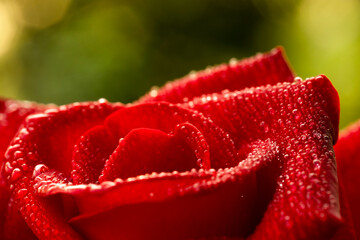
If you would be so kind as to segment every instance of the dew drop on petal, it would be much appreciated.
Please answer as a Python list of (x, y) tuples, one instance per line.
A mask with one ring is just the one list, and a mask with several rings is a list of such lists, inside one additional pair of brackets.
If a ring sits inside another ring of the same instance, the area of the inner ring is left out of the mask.
[(21, 189), (19, 189), (17, 193), (17, 197), (20, 199), (24, 198), (26, 195), (28, 191), (27, 189), (23, 188)]
[(48, 167), (46, 165), (42, 164), (37, 164), (39, 165), (36, 165), (33, 171), (32, 177), (34, 178), (38, 176), (42, 173), (43, 173), (48, 170)]
[(13, 167), (12, 167), (10, 162), (6, 162), (5, 166), (4, 167), (5, 172), (7, 173), (11, 173), (13, 169)]
[(19, 168), (15, 168), (12, 172), (11, 176), (11, 180), (14, 181), (21, 177), (22, 175), (22, 173), (20, 169)]

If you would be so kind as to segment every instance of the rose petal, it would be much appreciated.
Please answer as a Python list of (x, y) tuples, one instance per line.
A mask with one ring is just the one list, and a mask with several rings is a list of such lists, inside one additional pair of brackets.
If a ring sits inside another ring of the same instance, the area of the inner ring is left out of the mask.
[[(70, 194), (76, 199), (77, 205), (81, 207), (80, 211), (81, 215), (71, 220), (76, 229), (86, 237), (94, 239), (116, 239), (120, 237), (126, 239), (156, 239), (160, 238), (169, 239), (174, 239), (190, 237), (223, 236), (245, 236), (249, 234), (260, 219), (265, 208), (272, 195), (264, 194), (261, 190), (266, 189), (273, 192), (277, 176), (273, 168), (279, 169), (278, 160), (278, 148), (272, 143), (268, 141), (261, 143), (257, 143), (247, 159), (241, 162), (239, 166), (219, 171), (186, 172), (178, 174), (158, 174), (140, 177), (123, 181), (115, 181), (115, 184), (105, 182), (99, 188), (92, 184), (85, 188), (58, 185), (57, 189), (53, 187), (51, 194), (60, 193)], [(266, 186), (256, 187), (258, 182)], [(261, 178), (256, 172), (262, 171)], [(50, 194), (44, 188), (44, 194)]]
[[(251, 201), (254, 197), (255, 191), (252, 187), (251, 182), (244, 177), (244, 181), (224, 184), (216, 190), (212, 191), (202, 191), (202, 193), (175, 199), (173, 201), (157, 203), (140, 203), (136, 205), (122, 206), (93, 216), (71, 220), (72, 225), (87, 238), (100, 239), (180, 239), (199, 237), (205, 237), (215, 235), (247, 235), (251, 229), (250, 222), (254, 220), (251, 217), (253, 207)], [(116, 227), (113, 225), (116, 221)]]
[(185, 77), (171, 82), (158, 90), (153, 90), (138, 101), (141, 103), (153, 101), (165, 101), (174, 103), (181, 102), (187, 99), (190, 100), (195, 97), (203, 94), (220, 92), (223, 90), (227, 89), (231, 91), (238, 90), (248, 87), (265, 85), (268, 84), (275, 84), (279, 82), (291, 82), (294, 76), (286, 61), (281, 48), (277, 48), (268, 53), (259, 54), (251, 58), (240, 60), (242, 61), (232, 61), (228, 64), (224, 64), (195, 73), (192, 73)]
[(360, 138), (360, 120), (343, 131), (340, 135), (338, 143), (334, 147), (336, 155), (338, 166), (338, 173), (339, 177), (342, 181), (344, 186), (344, 195), (348, 201), (351, 212), (352, 218), (357, 235), (360, 236), (360, 208), (359, 204), (360, 200), (360, 194), (358, 189), (360, 184), (360, 178), (359, 174), (360, 164), (360, 154), (359, 150)]
[(9, 199), (11, 200), (4, 206), (8, 206), (6, 216), (5, 214), (2, 216), (6, 217), (6, 221), (4, 225), (4, 234), (2, 238), (0, 239), (17, 240), (30, 240), (34, 239), (35, 240), (37, 239), (23, 219), (17, 207), (15, 204), (13, 199)]
[(189, 123), (182, 123), (184, 124), (179, 124), (175, 129), (175, 136), (184, 140), (194, 153), (196, 158), (197, 164), (199, 167), (205, 170), (209, 170), (211, 167), (210, 157), (209, 152), (209, 146), (203, 134), (194, 126)]
[[(203, 155), (208, 158), (197, 158), (194, 151), (203, 151), (202, 146), (195, 144), (201, 140), (196, 141), (196, 135), (204, 141), (205, 149), (209, 148), (205, 139), (197, 129), (189, 124), (176, 126), (174, 134), (167, 134), (159, 130), (151, 129), (133, 129), (125, 138), (121, 140), (118, 147), (106, 163), (104, 169), (100, 178), (100, 182), (107, 181), (111, 181), (117, 178), (127, 178), (154, 172), (170, 172), (175, 171), (183, 172), (195, 168), (199, 168), (203, 161), (208, 170), (210, 164), (209, 153)], [(191, 146), (186, 142), (190, 140), (196, 142)], [(192, 140), (191, 132), (194, 137)]]
[(9, 195), (8, 191), (3, 183), (0, 183), (0, 238), (4, 238), (4, 226), (3, 228), (6, 219), (6, 215), (7, 207), (9, 199)]
[(340, 214), (335, 160), (332, 145), (337, 139), (339, 108), (339, 99), (336, 91), (324, 75), (301, 82), (285, 83), (271, 87), (267, 86), (248, 89), (232, 93), (216, 94), (201, 97), (183, 105), (197, 110), (203, 113), (230, 134), (235, 141), (237, 148), (256, 139), (270, 138), (279, 144), (283, 158), (284, 168), (277, 185), (277, 189), (273, 200), (269, 206), (263, 219), (251, 239), (328, 239), (341, 224), (342, 219)]
[(148, 104), (143, 104), (131, 106), (121, 109), (109, 116), (106, 120), (105, 125), (113, 131), (119, 138), (124, 137), (133, 129), (142, 128), (148, 128), (157, 129), (167, 133), (173, 131), (178, 124), (184, 123), (188, 122), (195, 126), (204, 136), (210, 148), (210, 153), (211, 165), (214, 169), (229, 167), (237, 165), (239, 160), (237, 156), (237, 152), (235, 148), (232, 140), (226, 132), (213, 123), (211, 119), (205, 117), (200, 113), (167, 103), (146, 103)]
[[(229, 180), (232, 174), (240, 175), (249, 171), (258, 173), (262, 168), (267, 169), (266, 174), (262, 175), (259, 174), (257, 182), (262, 182), (265, 186), (259, 192), (260, 196), (264, 194), (263, 190), (270, 191), (275, 188), (270, 185), (271, 181), (275, 182), (278, 173), (279, 165), (278, 156), (279, 150), (275, 143), (268, 140), (264, 142), (258, 141), (249, 145), (250, 152), (247, 153), (248, 157), (235, 168), (227, 168), (220, 171), (214, 171), (213, 169), (206, 171), (202, 169), (198, 170), (193, 169), (190, 171), (180, 173), (176, 172), (170, 173), (155, 173), (138, 176), (135, 178), (130, 178), (125, 180), (117, 179), (113, 182), (103, 182), (102, 184), (74, 185), (66, 183), (59, 179), (55, 173), (47, 172), (39, 175), (36, 179), (35, 187), (39, 195), (44, 196), (48, 196), (60, 193), (70, 194), (76, 197), (82, 203), (78, 204), (81, 212), (86, 213), (97, 212), (117, 206), (143, 202), (162, 201), (167, 199), (181, 196), (187, 193), (199, 192), (200, 188), (211, 188), (224, 177)], [(204, 183), (196, 187), (192, 186), (197, 183)], [(53, 184), (49, 184), (49, 175), (52, 180)], [(263, 179), (272, 179), (270, 182)], [(274, 169), (269, 171), (270, 167)]]
[[(43, 111), (46, 109), (56, 107), (52, 105), (42, 105), (26, 101), (18, 101), (7, 99), (0, 99), (0, 164), (3, 165), (4, 154), (9, 144), (25, 118), (29, 115), (34, 113)], [(22, 218), (18, 216), (17, 210), (9, 210), (9, 195), (10, 195), (3, 182), (2, 176), (0, 176), (0, 239), (25, 239), (26, 233), (30, 231), (27, 227)], [(23, 231), (16, 230), (10, 227), (16, 227), (17, 224), (19, 229), (24, 226)], [(5, 237), (3, 232), (3, 231), (5, 231)]]
[(100, 175), (106, 161), (117, 146), (117, 140), (111, 133), (108, 129), (102, 126), (96, 126), (83, 134), (74, 148), (73, 155), (72, 166), (72, 170), (71, 174), (74, 184), (81, 184), (96, 183)]
[(32, 230), (39, 239), (77, 239), (80, 237), (71, 228), (61, 215), (61, 211), (56, 204), (58, 201), (49, 201), (40, 198), (34, 194), (32, 178), (34, 174), (35, 178), (41, 169), (35, 167), (44, 164), (49, 167), (57, 169), (62, 172), (67, 176), (70, 175), (72, 150), (73, 146), (84, 131), (95, 125), (101, 124), (107, 115), (121, 107), (120, 105), (111, 105), (106, 102), (101, 101), (94, 103), (75, 104), (49, 110), (42, 114), (32, 115), (25, 121), (24, 127), (20, 130), (7, 151), (6, 158), (6, 162), (2, 172), (15, 200), (15, 202), (23, 217)]
[(343, 219), (342, 225), (340, 227), (335, 234), (331, 239), (332, 240), (353, 240), (357, 239), (356, 234), (356, 230), (354, 227), (354, 225), (351, 212), (344, 189), (345, 189), (342, 179), (338, 171), (339, 183), (339, 192), (340, 208), (340, 212)]
[[(14, 160), (18, 160), (19, 157), (16, 151), (28, 154), (27, 164), (31, 164), (32, 168), (39, 163), (43, 163), (50, 168), (56, 169), (69, 177), (72, 167), (71, 161), (75, 144), (79, 141), (80, 136), (89, 129), (97, 125), (101, 125), (106, 117), (121, 106), (114, 106), (107, 103), (93, 102), (88, 103), (79, 103), (62, 106), (57, 109), (48, 110), (45, 114), (30, 115), (27, 120), (24, 127), (15, 142), (17, 143), (26, 140), (23, 138), (32, 138), (27, 140), (30, 146), (25, 151), (12, 147), (8, 148), (8, 155), (13, 154)], [(18, 167), (13, 165), (13, 168)]]
[[(326, 126), (335, 144), (337, 139), (339, 120), (339, 103), (338, 94), (326, 76), (321, 75), (315, 78), (307, 79), (305, 82), (298, 80), (292, 83), (283, 83), (276, 86), (266, 86), (219, 94), (204, 95), (180, 106), (193, 109), (202, 113), (210, 118), (219, 126), (231, 135), (235, 141), (237, 146), (241, 146), (256, 139), (265, 139), (269, 135), (278, 133), (281, 129), (282, 134), (277, 136), (286, 136), (288, 130), (292, 130), (295, 134), (301, 129), (308, 130), (318, 124), (325, 124), (319, 128), (323, 131)], [(316, 115), (320, 115), (324, 119), (317, 119), (310, 115), (317, 111)], [(303, 118), (311, 124), (307, 126), (300, 124), (305, 123)]]
[(5, 152), (12, 138), (13, 138), (24, 119), (29, 115), (33, 113), (44, 111), (44, 110), (56, 106), (48, 105), (42, 105), (31, 102), (25, 101), (20, 101), (5, 99), (0, 99), (0, 133), (1, 131), (0, 139), (0, 159), (1, 163)]

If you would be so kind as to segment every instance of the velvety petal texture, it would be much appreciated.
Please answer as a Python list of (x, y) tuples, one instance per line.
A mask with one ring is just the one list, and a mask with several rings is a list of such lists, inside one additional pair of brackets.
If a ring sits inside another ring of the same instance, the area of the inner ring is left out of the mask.
[(19, 101), (7, 99), (0, 99), (0, 130), (1, 134), (0, 137), (0, 159), (2, 159), (7, 148), (10, 142), (18, 130), (23, 121), (28, 115), (45, 110), (45, 109), (55, 107), (51, 105), (42, 105), (31, 102), (25, 101)]
[(81, 136), (76, 144), (75, 144), (72, 157), (72, 177), (74, 184), (82, 184), (93, 183), (97, 182), (106, 161), (115, 149), (118, 143), (117, 139), (114, 136), (108, 129), (103, 126), (97, 126), (92, 128), (86, 132)]
[(262, 221), (251, 238), (254, 239), (328, 239), (341, 221), (338, 196), (338, 185), (336, 171), (335, 157), (332, 146), (337, 137), (339, 116), (339, 101), (337, 93), (328, 79), (324, 75), (304, 81), (298, 80), (292, 83), (283, 83), (272, 87), (268, 86), (249, 89), (238, 92), (211, 95), (199, 98), (184, 104), (203, 113), (213, 119), (215, 123), (224, 128), (234, 139), (237, 147), (255, 139), (271, 138), (279, 144), (282, 154), (283, 170), (278, 181), (277, 190)]
[(282, 48), (278, 47), (267, 53), (263, 54), (259, 54), (251, 58), (240, 60), (232, 59), (228, 64), (224, 64), (214, 67), (210, 67), (205, 70), (197, 72), (191, 72), (188, 76), (168, 83), (160, 89), (155, 88), (138, 101), (140, 103), (154, 101), (165, 101), (174, 103), (188, 101), (195, 97), (205, 94), (212, 93), (216, 93), (226, 89), (230, 91), (239, 90), (248, 87), (254, 87), (268, 84), (272, 85), (281, 82), (289, 82), (293, 81), (294, 76), (289, 66), (286, 61)]
[(80, 239), (80, 237), (68, 224), (62, 216), (63, 212), (58, 207), (57, 200), (40, 198), (35, 194), (33, 186), (36, 177), (50, 168), (58, 170), (55, 174), (49, 175), (47, 179), (48, 183), (53, 182), (62, 182), (67, 180), (71, 172), (71, 162), (73, 149), (75, 144), (83, 133), (88, 129), (103, 122), (105, 117), (117, 109), (122, 108), (119, 104), (113, 105), (103, 101), (92, 103), (75, 104), (46, 110), (45, 112), (29, 116), (8, 149), (6, 155), (7, 160), (4, 164), (2, 171), (2, 175), (8, 186), (11, 191), (10, 196), (13, 200), (13, 203), (20, 212), (22, 217), (33, 232), (40, 239)]
[[(34, 113), (41, 112), (47, 109), (56, 107), (53, 105), (43, 105), (32, 102), (24, 101), (19, 101), (7, 99), (0, 99), (0, 162), (5, 168), (9, 165), (3, 165), (4, 154), (11, 141), (21, 125), (24, 119), (29, 115)], [(10, 196), (9, 190), (5, 187), (4, 179), (0, 176), (0, 239), (6, 238), (9, 239), (30, 239), (34, 238), (33, 234), (24, 222), (17, 209), (13, 204), (13, 200)]]

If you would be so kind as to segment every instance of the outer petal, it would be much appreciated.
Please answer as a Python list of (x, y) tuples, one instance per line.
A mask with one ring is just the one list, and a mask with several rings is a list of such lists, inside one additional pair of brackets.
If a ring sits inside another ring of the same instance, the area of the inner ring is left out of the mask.
[(331, 240), (351, 240), (358, 239), (356, 236), (356, 231), (354, 227), (351, 211), (349, 205), (345, 191), (344, 184), (342, 179), (338, 171), (339, 183), (340, 212), (344, 222), (343, 222), (342, 226), (338, 229), (336, 233)]
[[(23, 101), (18, 101), (6, 99), (0, 99), (0, 164), (2, 165), (4, 154), (10, 142), (18, 130), (24, 119), (29, 115), (34, 113), (43, 111), (46, 109), (56, 107), (52, 105), (42, 105), (31, 102)], [(27, 227), (23, 220), (19, 215), (18, 210), (12, 206), (11, 202), (14, 201), (9, 199), (9, 194), (7, 189), (4, 184), (4, 181), (0, 175), (0, 239), (6, 238), (7, 239), (30, 239), (33, 237), (31, 232)], [(12, 231), (15, 226), (18, 231)], [(24, 230), (20, 230), (22, 226)]]
[[(14, 139), (7, 151), (5, 164), (1, 172), (5, 178), (7, 185), (11, 190), (11, 196), (24, 219), (39, 239), (77, 239), (80, 237), (72, 229), (62, 217), (62, 210), (58, 208), (57, 201), (40, 198), (34, 193), (33, 184), (33, 177), (36, 177), (45, 168), (39, 167), (44, 164), (52, 168), (59, 169), (66, 177), (70, 176), (72, 148), (79, 138), (87, 129), (103, 122), (106, 116), (120, 107), (120, 105), (111, 105), (103, 101), (95, 103), (87, 103), (64, 106), (54, 109), (48, 110), (44, 113), (31, 116), (27, 118), (23, 127)], [(69, 180), (59, 175), (65, 182)]]
[(24, 101), (20, 101), (4, 99), (0, 99), (0, 159), (0, 163), (1, 163), (5, 152), (12, 138), (13, 138), (24, 119), (29, 115), (34, 113), (43, 111), (48, 108), (55, 107), (51, 105), (42, 105), (31, 102)]
[(0, 237), (3, 238), (4, 238), (4, 226), (6, 218), (6, 212), (8, 204), (9, 196), (8, 192), (4, 185), (0, 185)]
[(360, 153), (359, 149), (360, 143), (360, 120), (343, 131), (340, 135), (338, 143), (334, 147), (336, 155), (338, 166), (338, 174), (343, 183), (345, 197), (347, 198), (351, 212), (351, 214), (356, 232), (359, 237), (360, 235), (360, 193), (359, 189), (360, 183), (360, 177), (359, 173), (360, 167)]
[(270, 138), (279, 144), (284, 167), (278, 181), (276, 193), (265, 214), (263, 219), (250, 239), (328, 239), (341, 224), (342, 220), (339, 207), (338, 186), (335, 160), (332, 145), (336, 141), (339, 117), (339, 99), (336, 91), (325, 76), (320, 76), (316, 78), (296, 82), (279, 84), (274, 87), (259, 87), (231, 93), (217, 94), (201, 97), (183, 105), (197, 110), (214, 120), (214, 122), (226, 130), (234, 138), (237, 148), (255, 139)]
[[(185, 108), (193, 109), (202, 113), (210, 118), (219, 126), (229, 133), (235, 141), (237, 145), (241, 146), (256, 139), (267, 138), (269, 134), (280, 133), (276, 136), (285, 138), (303, 131), (307, 132), (310, 128), (316, 130), (317, 125), (321, 131), (328, 131), (333, 143), (337, 142), (339, 119), (339, 107), (340, 109), (338, 94), (326, 76), (322, 75), (315, 78), (306, 79), (306, 82), (297, 77), (293, 83), (280, 83), (275, 86), (270, 85), (231, 92), (225, 91), (219, 94), (204, 95), (186, 103), (179, 105)], [(310, 125), (301, 125), (304, 121), (308, 121)]]
[(239, 61), (230, 61), (230, 64), (224, 64), (201, 71), (196, 73), (192, 73), (185, 77), (168, 83), (163, 87), (158, 90), (153, 90), (142, 98), (138, 102), (165, 101), (175, 103), (190, 100), (195, 97), (204, 94), (220, 92), (223, 90), (227, 89), (231, 91), (236, 90), (240, 90), (246, 87), (252, 87), (281, 82), (292, 81), (294, 76), (286, 61), (281, 48), (277, 48), (268, 53), (259, 54), (253, 57)]
[(11, 198), (8, 202), (7, 204), (6, 221), (4, 225), (4, 231), (5, 229), (4, 237), (0, 239), (17, 240), (34, 240), (38, 239), (36, 237), (26, 223), (20, 213), (17, 207), (14, 202), (15, 202), (13, 198)]

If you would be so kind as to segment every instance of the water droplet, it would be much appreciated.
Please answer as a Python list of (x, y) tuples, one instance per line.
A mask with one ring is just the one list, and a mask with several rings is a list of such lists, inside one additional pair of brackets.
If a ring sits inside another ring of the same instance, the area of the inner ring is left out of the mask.
[(260, 125), (263, 129), (265, 133), (268, 133), (269, 131), (269, 127), (263, 120), (260, 124)]
[(278, 119), (278, 123), (280, 127), (284, 127), (284, 123), (282, 119)]
[(23, 188), (19, 190), (18, 189), (17, 196), (19, 199), (23, 199), (27, 193), (29, 191), (27, 189)]
[(236, 58), (231, 58), (229, 61), (229, 65), (232, 67), (236, 66), (236, 65), (238, 61)]
[(11, 179), (13, 181), (17, 180), (18, 178), (22, 176), (22, 173), (20, 169), (19, 168), (15, 168), (12, 172)]
[(103, 104), (108, 102), (105, 98), (101, 98), (97, 101), (101, 104)]
[(297, 101), (300, 105), (303, 104), (303, 100), (300, 96), (297, 100)]
[(197, 77), (197, 72), (193, 70), (189, 72), (189, 78), (194, 79)]
[(43, 164), (40, 164), (36, 165), (33, 171), (32, 177), (34, 178), (38, 176), (42, 173), (46, 172), (48, 169), (49, 168), (45, 165)]
[(158, 90), (159, 88), (155, 86), (156, 87), (152, 87), (152, 89), (151, 89), (149, 94), (150, 94), (151, 97), (156, 97), (158, 94)]
[(294, 82), (301, 82), (302, 80), (302, 78), (300, 77), (295, 77), (294, 80)]
[(13, 169), (13, 168), (10, 163), (11, 162), (6, 162), (5, 166), (4, 167), (6, 173), (11, 173)]
[(292, 112), (295, 117), (296, 120), (299, 120), (301, 118), (301, 114), (299, 110), (298, 109), (294, 109)]
[(23, 153), (20, 151), (15, 151), (14, 153), (14, 157), (15, 159), (23, 157)]

